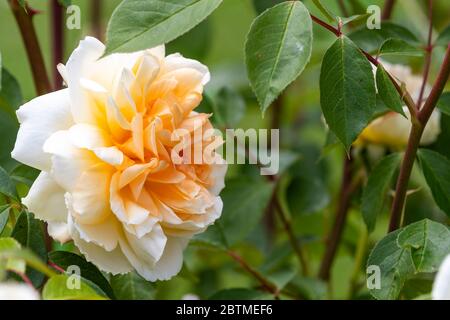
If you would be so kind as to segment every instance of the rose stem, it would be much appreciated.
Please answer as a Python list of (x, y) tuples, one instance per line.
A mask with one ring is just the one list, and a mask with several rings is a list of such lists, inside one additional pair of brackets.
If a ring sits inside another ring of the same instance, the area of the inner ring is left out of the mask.
[(101, 0), (91, 0), (91, 20), (93, 32), (93, 34), (97, 39), (102, 40), (103, 36), (103, 33), (101, 21), (102, 16), (101, 18), (102, 5)]
[(433, 0), (428, 0), (428, 4), (429, 14), (428, 12), (429, 20), (429, 25), (427, 45), (425, 49), (426, 50), (425, 65), (424, 71), (423, 74), (423, 80), (419, 96), (417, 103), (418, 109), (421, 107), (425, 89), (427, 83), (430, 71), (431, 63), (433, 48), (432, 42), (433, 26), (432, 22), (433, 12)]
[(53, 84), (55, 89), (58, 90), (62, 88), (63, 84), (63, 80), (56, 67), (58, 64), (63, 62), (64, 42), (63, 17), (63, 8), (58, 0), (51, 0), (51, 14), (52, 36), (52, 57), (53, 61), (52, 65), (53, 79)]
[(26, 274), (18, 271), (12, 270), (11, 271), (17, 275), (28, 285), (35, 289), (33, 284), (32, 282)]
[(51, 85), (47, 73), (42, 53), (32, 21), (33, 12), (30, 8), (27, 13), (19, 4), (16, 0), (9, 0), (8, 2), (19, 28), (27, 54), (33, 76), (36, 91), (38, 95), (42, 95), (51, 91)]
[(409, 139), (408, 145), (403, 159), (399, 177), (398, 177), (395, 195), (391, 211), (391, 217), (389, 227), (389, 233), (399, 228), (402, 219), (402, 215), (405, 202), (408, 184), (411, 173), (424, 129), (435, 108), (440, 97), (449, 78), (450, 72), (450, 44), (449, 42), (446, 52), (444, 60), (430, 94), (418, 115), (418, 122), (413, 124)]
[(289, 240), (296, 254), (302, 267), (302, 275), (306, 277), (309, 275), (309, 269), (306, 257), (301, 247), (298, 242), (293, 229), (292, 228), (292, 224), (290, 220), (286, 214), (277, 196), (277, 192), (275, 190), (273, 197), (273, 204), (278, 215), (289, 238)]
[(236, 253), (232, 251), (227, 251), (227, 254), (241, 265), (243, 268), (245, 270), (255, 278), (262, 286), (265, 290), (275, 295), (276, 296), (279, 294), (278, 290), (267, 280), (256, 270), (252, 267), (241, 257)]
[(382, 15), (382, 20), (388, 20), (391, 18), (391, 14), (392, 14), (395, 3), (395, 0), (386, 0)]
[(326, 250), (320, 266), (319, 277), (323, 280), (328, 281), (330, 277), (330, 272), (337, 249), (341, 238), (350, 204), (351, 196), (353, 192), (352, 183), (352, 158), (346, 155), (345, 158), (343, 168), (343, 175), (339, 195), (339, 199), (336, 211), (334, 224), (326, 241)]

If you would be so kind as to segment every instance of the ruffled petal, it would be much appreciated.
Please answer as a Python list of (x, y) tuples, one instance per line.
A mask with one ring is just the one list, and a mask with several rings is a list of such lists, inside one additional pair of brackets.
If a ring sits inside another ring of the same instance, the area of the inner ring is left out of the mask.
[(43, 146), (46, 140), (54, 133), (58, 131), (67, 129), (74, 123), (70, 111), (70, 105), (68, 97), (68, 90), (64, 89), (38, 97), (23, 105), (17, 112), (18, 119), (21, 125), (17, 137), (16, 143), (12, 155), (13, 158), (25, 164), (43, 171), (49, 171), (51, 163), (50, 156), (43, 151)]
[(65, 192), (47, 172), (41, 172), (40, 174), (33, 184), (29, 191), (27, 196), (22, 201), (24, 205), (26, 205), (30, 212), (33, 212), (38, 219), (44, 220), (47, 222), (67, 222), (67, 209), (64, 197)]
[(119, 274), (123, 274), (132, 271), (132, 267), (118, 246), (112, 251), (107, 251), (103, 248), (91, 242), (91, 243), (82, 240), (76, 229), (69, 223), (72, 238), (73, 238), (75, 244), (80, 251), (86, 258), (89, 261), (93, 263), (102, 270), (106, 272), (112, 273), (114, 275)]

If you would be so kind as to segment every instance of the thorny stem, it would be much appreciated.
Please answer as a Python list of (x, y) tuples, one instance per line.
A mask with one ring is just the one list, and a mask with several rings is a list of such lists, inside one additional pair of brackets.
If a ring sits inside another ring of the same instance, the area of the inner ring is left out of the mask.
[(391, 212), (391, 217), (389, 227), (389, 233), (399, 228), (402, 218), (409, 180), (424, 129), (435, 108), (439, 98), (440, 97), (449, 78), (450, 72), (450, 44), (449, 44), (446, 51), (445, 57), (437, 78), (429, 96), (426, 101), (423, 107), (418, 114), (418, 123), (413, 124), (409, 139), (408, 145), (405, 153), (397, 182), (396, 190)]
[(265, 290), (275, 295), (277, 297), (279, 293), (276, 287), (267, 280), (256, 270), (252, 267), (241, 257), (236, 253), (232, 251), (227, 251), (227, 254), (242, 266), (243, 269), (245, 270), (255, 278), (261, 285)]
[(395, 3), (395, 0), (386, 0), (384, 8), (382, 14), (382, 20), (389, 20), (392, 14)]
[(423, 80), (419, 96), (417, 103), (418, 109), (421, 107), (424, 95), (426, 84), (427, 84), (430, 71), (433, 48), (432, 43), (433, 26), (432, 22), (433, 6), (433, 0), (428, 0), (428, 4), (429, 14), (428, 12), (429, 20), (429, 25), (427, 45), (426, 49), (425, 66), (423, 74)]
[(291, 222), (281, 204), (277, 196), (277, 192), (275, 190), (273, 201), (274, 206), (277, 213), (289, 238), (291, 244), (297, 256), (302, 267), (302, 273), (306, 278), (309, 274), (309, 269), (307, 261), (304, 252), (299, 244), (292, 226)]
[(40, 95), (45, 94), (51, 91), (51, 85), (47, 74), (43, 57), (34, 26), (33, 27), (32, 19), (33, 11), (28, 10), (28, 13), (22, 8), (16, 0), (9, 0), (8, 2), (19, 28), (27, 54), (31, 69), (37, 94)]
[(54, 87), (57, 91), (63, 87), (63, 80), (56, 67), (58, 64), (63, 62), (64, 43), (63, 20), (63, 8), (58, 0), (51, 0), (51, 11), (52, 33), (52, 56), (53, 64), (52, 62), (53, 82)]

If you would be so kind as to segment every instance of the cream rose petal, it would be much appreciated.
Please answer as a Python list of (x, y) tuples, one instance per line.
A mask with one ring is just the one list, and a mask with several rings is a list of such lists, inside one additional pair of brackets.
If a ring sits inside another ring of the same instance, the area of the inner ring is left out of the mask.
[(111, 251), (108, 251), (92, 242), (87, 242), (82, 239), (81, 238), (75, 227), (74, 229), (73, 223), (69, 222), (70, 232), (75, 244), (82, 254), (84, 254), (87, 260), (93, 263), (105, 272), (109, 272), (115, 275), (127, 273), (131, 271), (132, 267), (120, 248), (118, 247)]
[(38, 219), (55, 222), (67, 222), (67, 210), (64, 197), (65, 192), (47, 172), (41, 172), (40, 174), (31, 187), (26, 197), (22, 199), (22, 203), (27, 206), (30, 212), (33, 212)]
[(72, 117), (70, 113), (70, 107), (68, 89), (65, 89), (38, 97), (20, 107), (16, 114), (21, 125), (18, 133), (16, 143), (12, 155), (13, 158), (23, 163), (43, 171), (49, 171), (51, 163), (50, 156), (43, 151), (43, 146), (46, 140), (55, 132), (69, 128), (73, 123)]

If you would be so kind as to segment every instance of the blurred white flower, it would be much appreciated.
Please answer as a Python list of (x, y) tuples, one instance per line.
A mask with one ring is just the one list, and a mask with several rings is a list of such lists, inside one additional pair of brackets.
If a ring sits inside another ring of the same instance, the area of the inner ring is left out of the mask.
[[(405, 105), (403, 109), (408, 119), (395, 112), (389, 112), (371, 122), (362, 132), (355, 143), (356, 146), (373, 144), (377, 145), (381, 145), (398, 149), (404, 148), (407, 144), (412, 125), (409, 118), (410, 114), (408, 109)], [(418, 76), (414, 75), (408, 66), (400, 65), (393, 65), (382, 61), (383, 66), (392, 76), (405, 84), (406, 88), (411, 95), (414, 101), (418, 101), (423, 80), (422, 76)], [(432, 144), (437, 138), (441, 132), (440, 121), (441, 116), (439, 111), (435, 110), (429, 120), (423, 134), (421, 141), (421, 145), (425, 145)], [(431, 90), (430, 86), (426, 84), (424, 94), (424, 99), (427, 98)], [(375, 67), (374, 72), (377, 72)]]
[(4, 283), (0, 283), (0, 300), (39, 300), (40, 298), (39, 293), (33, 288), (28, 284), (12, 282), (6, 282)]
[(435, 279), (433, 286), (432, 293), (432, 300), (450, 300), (450, 254), (444, 260), (440, 267)]

